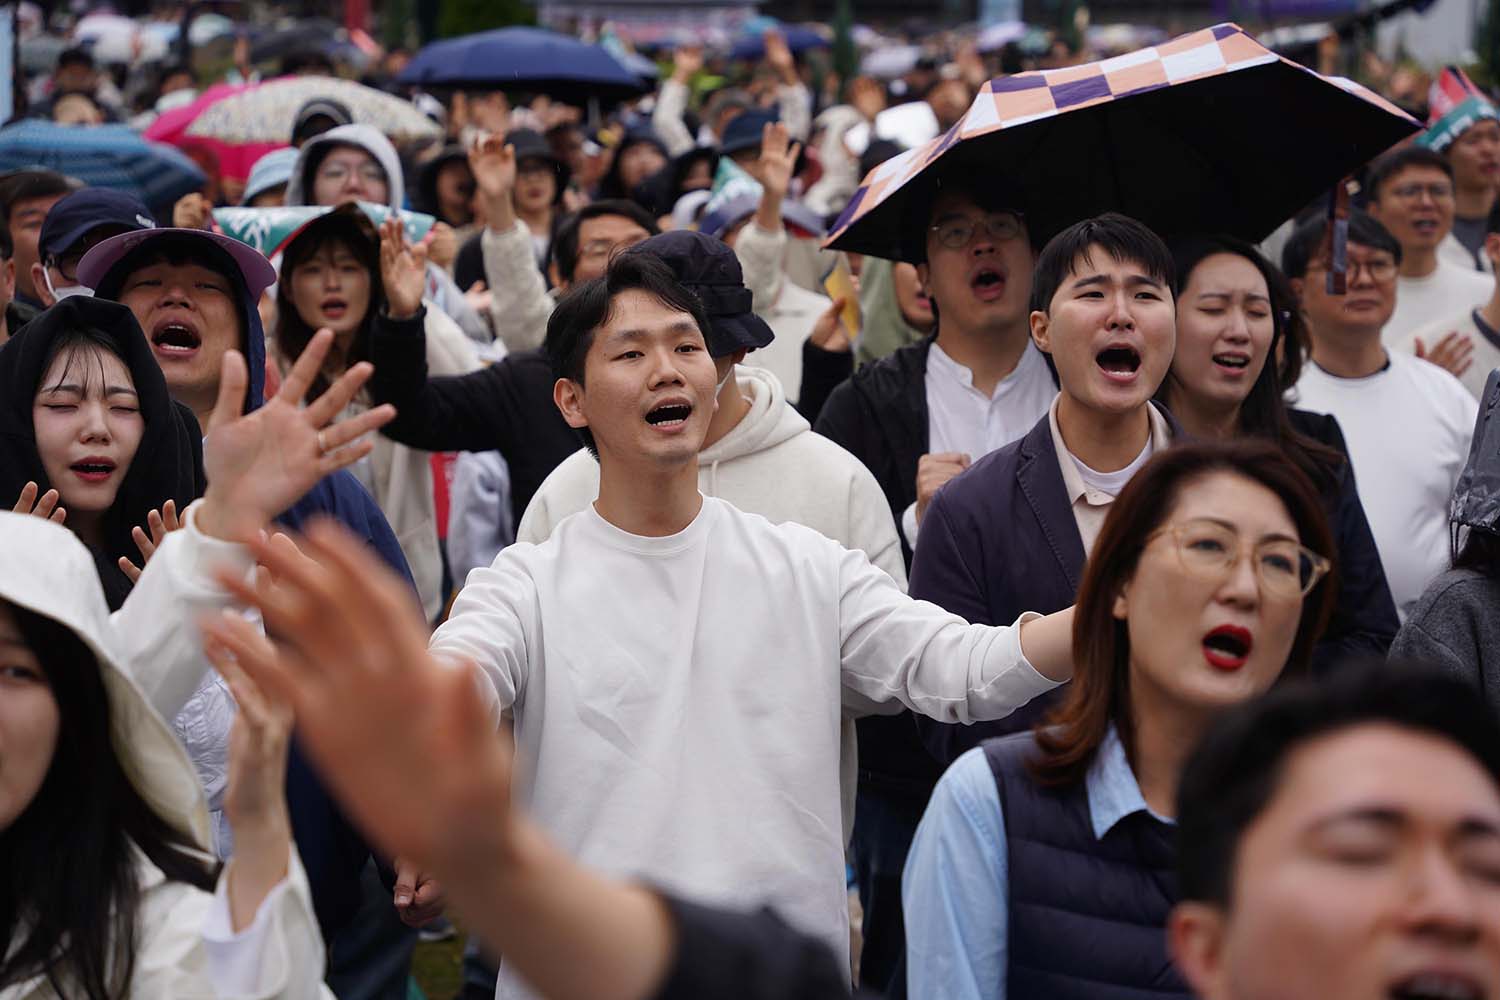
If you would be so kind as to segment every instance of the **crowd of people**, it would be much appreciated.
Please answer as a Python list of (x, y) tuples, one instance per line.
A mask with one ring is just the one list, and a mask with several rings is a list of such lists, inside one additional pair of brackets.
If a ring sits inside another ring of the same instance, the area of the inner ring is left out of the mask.
[[(1213, 226), (1168, 234), (1114, 210), (1041, 231), (1062, 209), (1034, 204), (1003, 165), (941, 164), (907, 206), (893, 259), (843, 252), (823, 239), (880, 165), (955, 126), (989, 79), (1085, 59), (1067, 47), (917, 60), (902, 76), (824, 87), (775, 30), (747, 65), (681, 45), (657, 88), (600, 118), (542, 95), (486, 88), (396, 92), (430, 117), (442, 139), (400, 146), (331, 95), (287, 110), (286, 145), (165, 205), (42, 168), (0, 175), (0, 733), (0, 997), (406, 998), (416, 937), (466, 928), (463, 999), (1200, 997), (1204, 1000), (1484, 1000), (1500, 990), (1500, 109), (1462, 70), (1446, 68), (1412, 109), (1427, 125), (1256, 245)], [(127, 115), (86, 49), (68, 49), (31, 89), (33, 112), (82, 128)], [(178, 66), (136, 107), (142, 127), (204, 81)], [(284, 69), (326, 75), (333, 64), (307, 55)]]

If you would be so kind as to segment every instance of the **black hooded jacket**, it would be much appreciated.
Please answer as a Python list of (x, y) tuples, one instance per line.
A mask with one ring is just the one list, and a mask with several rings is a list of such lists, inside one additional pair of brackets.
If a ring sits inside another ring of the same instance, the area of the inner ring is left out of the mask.
[(33, 424), (33, 402), (58, 339), (71, 330), (93, 329), (108, 339), (132, 376), (144, 422), (143, 436), (112, 505), (103, 518), (102, 545), (92, 550), (110, 609), (118, 609), (132, 586), (116, 564), (121, 555), (139, 563), (141, 555), (130, 535), (133, 526), (145, 526), (148, 513), (173, 499), (180, 511), (201, 494), (205, 482), (200, 431), (192, 411), (172, 399), (148, 343), (131, 311), (122, 305), (83, 296), (71, 296), (42, 312), (0, 348), (0, 501), (10, 507), (30, 480), (44, 491), (57, 485), (48, 481), (37, 449)]

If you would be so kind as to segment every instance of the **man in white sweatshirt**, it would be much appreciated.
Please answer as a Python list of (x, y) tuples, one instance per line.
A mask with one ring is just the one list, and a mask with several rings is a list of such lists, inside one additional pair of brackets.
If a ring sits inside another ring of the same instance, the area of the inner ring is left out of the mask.
[[(698, 456), (715, 408), (717, 374), (703, 337), (710, 324), (702, 305), (653, 254), (623, 254), (602, 278), (570, 292), (549, 320), (547, 347), (557, 378), (553, 401), (601, 461), (599, 496), (592, 506), (559, 524), (545, 544), (508, 547), (490, 568), (474, 572), (429, 646), (440, 660), (475, 662), (485, 675), (480, 691), (515, 722), (519, 798), (571, 855), (608, 873), (634, 875), (703, 900), (736, 906), (775, 905), (787, 919), (846, 953), (848, 937), (838, 779), (842, 712), (892, 701), (952, 722), (1002, 716), (1069, 676), (1071, 615), (1030, 616), (1000, 628), (972, 626), (930, 604), (913, 601), (866, 557), (797, 524), (777, 525), (698, 492)], [(528, 996), (512, 971), (502, 967), (498, 997)]]

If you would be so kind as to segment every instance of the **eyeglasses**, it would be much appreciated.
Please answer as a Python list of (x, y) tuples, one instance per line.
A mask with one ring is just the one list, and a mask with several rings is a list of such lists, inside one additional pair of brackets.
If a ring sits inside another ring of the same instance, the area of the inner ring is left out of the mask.
[[(1362, 269), (1373, 282), (1384, 283), (1395, 277), (1399, 266), (1393, 258), (1385, 256), (1383, 257), (1361, 260), (1350, 257), (1347, 261), (1346, 271), (1348, 278), (1352, 281)], [(1321, 261), (1309, 265), (1309, 270), (1317, 269), (1326, 271), (1330, 269), (1328, 262)]]
[(607, 257), (615, 250), (618, 244), (608, 240), (595, 240), (581, 246), (578, 253), (580, 259), (587, 259)]
[(1171, 536), (1183, 569), (1193, 575), (1217, 584), (1228, 578), (1244, 552), (1250, 550), (1259, 583), (1266, 594), (1284, 599), (1299, 598), (1306, 595), (1331, 569), (1330, 560), (1289, 539), (1266, 539), (1253, 544), (1243, 541), (1233, 528), (1213, 520), (1194, 519), (1160, 528), (1146, 539), (1148, 543), (1161, 535)]
[(962, 249), (968, 246), (981, 230), (996, 241), (1006, 241), (1020, 237), (1024, 227), (1024, 220), (1018, 213), (1004, 212), (992, 214), (981, 220), (961, 218), (944, 221), (928, 228), (936, 235), (939, 244), (949, 249)]
[(1437, 182), (1428, 184), (1410, 183), (1391, 188), (1389, 193), (1394, 197), (1403, 201), (1416, 201), (1425, 193), (1433, 202), (1451, 200), (1455, 197), (1454, 186), (1450, 183)]
[(353, 169), (347, 163), (335, 162), (320, 166), (316, 174), (317, 180), (335, 183), (344, 183), (355, 172), (361, 181), (372, 183), (386, 183), (386, 172), (376, 163), (364, 163)]

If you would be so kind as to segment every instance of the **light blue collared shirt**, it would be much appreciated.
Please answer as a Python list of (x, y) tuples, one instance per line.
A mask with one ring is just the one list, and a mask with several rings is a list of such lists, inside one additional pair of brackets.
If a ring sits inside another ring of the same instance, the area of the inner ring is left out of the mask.
[[(982, 747), (975, 747), (958, 758), (939, 781), (918, 828), (903, 874), (903, 903), (907, 948), (908, 994), (913, 997), (941, 997), (945, 1000), (1007, 1000), (1008, 895), (1007, 836), (996, 784)], [(1149, 811), (1115, 728), (1111, 725), (1085, 777), (1086, 790), (1093, 833), (1100, 838), (1127, 816), (1140, 811)]]

